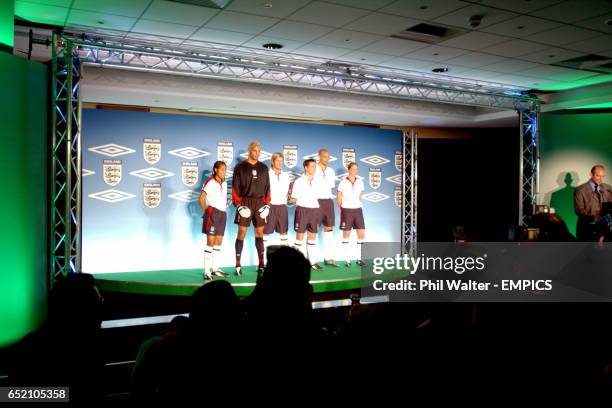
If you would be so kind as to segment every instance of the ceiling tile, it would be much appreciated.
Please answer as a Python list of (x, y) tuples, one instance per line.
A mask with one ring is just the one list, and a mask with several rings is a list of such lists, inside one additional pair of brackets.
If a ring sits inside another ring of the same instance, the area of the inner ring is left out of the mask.
[(414, 58), (418, 60), (437, 61), (441, 61), (450, 59), (455, 57), (461, 55), (468, 53), (468, 51), (455, 48), (445, 47), (436, 45), (432, 45), (425, 48), (420, 49), (407, 55), (408, 58)]
[(518, 14), (480, 5), (472, 5), (441, 16), (433, 20), (435, 22), (470, 29), (472, 28), (469, 23), (470, 17), (474, 15), (482, 15), (483, 17), (481, 23), (478, 28), (483, 28), (518, 16)]
[(263, 33), (261, 34), (274, 37), (290, 39), (291, 40), (309, 42), (333, 30), (332, 28), (323, 26), (283, 20)]
[(508, 60), (484, 66), (481, 68), (484, 69), (500, 73), (507, 73), (511, 74), (519, 71), (537, 67), (541, 65), (537, 63), (515, 59), (508, 59)]
[(218, 29), (253, 34), (257, 34), (268, 28), (280, 20), (277, 19), (263, 16), (258, 16), (242, 13), (227, 11), (221, 11), (206, 24), (205, 27), (211, 29)]
[(595, 37), (601, 35), (600, 33), (582, 28), (567, 25), (558, 28), (532, 35), (525, 38), (527, 40), (558, 46), (564, 45), (573, 42)]
[(355, 51), (339, 56), (337, 59), (341, 61), (347, 61), (356, 63), (360, 64), (364, 64), (375, 65), (387, 60), (392, 59), (392, 57), (388, 55), (372, 53), (360, 51)]
[(187, 38), (196, 31), (197, 27), (150, 20), (140, 19), (132, 29), (131, 32), (136, 32), (150, 34), (156, 34), (162, 36), (181, 38)]
[(482, 31), (519, 38), (555, 28), (560, 27), (561, 23), (523, 15), (482, 29)]
[(305, 44), (302, 42), (295, 41), (264, 36), (258, 36), (241, 45), (243, 46), (260, 49), (264, 49), (262, 45), (269, 43), (277, 43), (283, 45), (283, 48), (279, 50), (274, 50), (277, 52), (291, 52), (297, 48)]
[(496, 82), (501, 83), (531, 88), (541, 86), (547, 86), (552, 85), (558, 83), (558, 81), (552, 81), (541, 78), (537, 78), (529, 77), (518, 75), (501, 75), (496, 78)]
[(74, 0), (72, 7), (74, 9), (90, 11), (96, 14), (103, 13), (113, 14), (122, 16), (133, 17), (140, 17), (149, 4), (151, 0), (132, 0), (128, 1), (122, 0), (106, 0), (102, 1), (98, 0)]
[(109, 14), (105, 14), (97, 12), (92, 12), (72, 9), (68, 18), (67, 25), (79, 25), (109, 29), (114, 29), (128, 32), (135, 22), (136, 18), (132, 18)]
[(293, 51), (294, 55), (295, 54), (314, 56), (326, 59), (334, 59), (350, 51), (350, 50), (342, 48), (332, 47), (322, 45), (312, 44), (307, 44)]
[(518, 40), (512, 40), (481, 49), (481, 51), (488, 53), (510, 57), (515, 57), (550, 48), (546, 45), (541, 44), (517, 39)]
[(612, 25), (605, 23), (612, 18), (612, 13), (608, 13), (597, 17), (584, 20), (574, 23), (576, 25), (582, 27), (607, 33), (612, 35)]
[(68, 8), (44, 5), (20, 1), (16, 1), (15, 4), (14, 14), (22, 18), (33, 22), (54, 25), (63, 26), (69, 11)]
[(491, 81), (495, 79), (501, 75), (497, 72), (487, 71), (485, 70), (473, 69), (467, 71), (461, 72), (460, 76), (464, 78), (474, 79), (478, 80), (487, 81)]
[[(155, 42), (159, 42), (159, 35), (138, 33), (134, 32), (126, 33), (125, 39), (139, 39), (151, 41)], [(173, 44), (181, 44), (185, 41), (184, 37), (182, 38), (164, 37), (163, 42)], [(200, 47), (203, 44), (199, 43)]]
[(612, 12), (612, 2), (605, 0), (588, 0), (588, 3), (584, 0), (569, 0), (556, 5), (555, 5), (533, 12), (532, 15), (557, 21), (568, 23), (572, 23)]
[(502, 42), (507, 41), (507, 37), (503, 37), (487, 33), (475, 31), (470, 32), (439, 43), (439, 45), (474, 50), (478, 50)]
[(394, 59), (388, 60), (381, 64), (382, 66), (400, 69), (409, 70), (413, 70), (427, 66), (431, 65), (431, 61), (425, 61), (416, 59), (404, 58), (392, 58)]
[(311, 0), (288, 0), (269, 2), (273, 6), (268, 8), (264, 7), (265, 1), (241, 0), (233, 0), (226, 8), (225, 10), (242, 12), (278, 18), (284, 18), (297, 10), (307, 4)]
[(590, 72), (559, 67), (553, 66), (541, 66), (539, 67), (531, 68), (517, 73), (521, 75), (560, 81), (573, 81), (596, 75), (592, 72)]
[(396, 15), (403, 16), (421, 20), (430, 20), (443, 15), (467, 6), (467, 3), (457, 0), (398, 0), (378, 11)]
[(193, 34), (189, 39), (195, 40), (218, 43), (223, 44), (228, 44), (239, 45), (251, 39), (254, 36), (247, 34), (221, 30), (215, 30), (206, 28), (202, 28)]
[[(204, 46), (210, 47), (212, 43), (212, 48), (217, 48), (221, 49), (225, 51), (239, 48), (239, 44), (237, 45), (231, 44), (223, 44), (223, 45), (216, 43), (200, 41), (201, 40), (184, 40), (181, 45), (181, 47), (186, 47), (192, 49), (195, 53)], [(241, 32), (236, 34), (242, 34)], [(219, 47), (215, 47), (216, 44)]]
[(482, 0), (479, 4), (490, 6), (518, 13), (525, 14), (556, 4), (560, 3), (564, 0), (523, 0), (519, 1), (499, 0)]
[(523, 60), (545, 64), (552, 64), (569, 59), (578, 57), (586, 54), (584, 53), (558, 48), (551, 47), (537, 52), (524, 55), (518, 57)]
[(377, 10), (381, 8), (394, 2), (396, 0), (329, 0), (326, 2), (332, 3), (350, 6), (353, 7), (366, 9), (371, 10)]
[(384, 38), (381, 36), (346, 30), (336, 30), (318, 39), (314, 42), (318, 44), (343, 48), (358, 49)]
[(494, 63), (506, 60), (504, 57), (476, 52), (473, 52), (449, 59), (444, 61), (446, 63), (455, 64), (475, 68)]
[(219, 11), (215, 9), (161, 0), (155, 0), (147, 10), (142, 17), (149, 20), (161, 21), (194, 26), (201, 26), (205, 23)]
[(362, 48), (361, 50), (366, 51), (391, 55), (396, 56), (401, 56), (413, 51), (426, 47), (427, 44), (420, 42), (396, 38), (386, 38)]
[(601, 35), (601, 36), (564, 45), (564, 47), (575, 51), (591, 53), (596, 54), (600, 52), (605, 51), (612, 50), (612, 36), (608, 35)]
[(514, 76), (510, 78), (515, 78), (514, 82), (521, 86), (528, 87), (534, 89), (540, 89), (549, 86), (558, 85), (561, 81), (556, 81), (539, 78), (533, 78), (518, 76)]
[(364, 32), (385, 35), (391, 35), (411, 27), (419, 23), (420, 21), (404, 17), (378, 13), (372, 13), (345, 26), (344, 28)]
[(367, 10), (327, 3), (318, 1), (314, 1), (292, 14), (287, 18), (293, 21), (298, 21), (335, 27), (341, 27), (369, 13)]

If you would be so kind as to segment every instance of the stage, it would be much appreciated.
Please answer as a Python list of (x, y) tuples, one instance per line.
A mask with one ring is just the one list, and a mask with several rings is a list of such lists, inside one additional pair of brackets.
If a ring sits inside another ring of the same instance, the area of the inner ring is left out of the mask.
[[(113, 292), (117, 293), (172, 296), (189, 296), (199, 287), (205, 283), (201, 269), (185, 269), (181, 270), (164, 270), (133, 272), (122, 272), (94, 274), (98, 288), (105, 292)], [(362, 286), (361, 267), (354, 264), (348, 269), (342, 262), (340, 267), (327, 266), (321, 271), (311, 270), (311, 282), (315, 294), (360, 290)], [(246, 266), (242, 268), (243, 274), (239, 277), (235, 275), (233, 267), (220, 268), (230, 275), (226, 278), (215, 277), (214, 280), (224, 279), (231, 283), (238, 297), (248, 296), (253, 290), (255, 286), (257, 275), (255, 266)]]

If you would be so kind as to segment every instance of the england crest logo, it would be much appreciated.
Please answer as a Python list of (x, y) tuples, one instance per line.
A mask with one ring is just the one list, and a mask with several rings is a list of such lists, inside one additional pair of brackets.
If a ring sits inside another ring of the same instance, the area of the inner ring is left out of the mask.
[(147, 163), (151, 164), (155, 164), (160, 161), (161, 155), (161, 139), (155, 139), (145, 138), (143, 145), (143, 153), (144, 159)]
[(181, 171), (182, 180), (183, 184), (188, 187), (192, 187), (196, 185), (198, 180), (198, 163), (194, 162), (182, 162)]
[(105, 183), (111, 186), (115, 186), (121, 182), (122, 176), (122, 164), (121, 160), (103, 160), (103, 179)]
[(346, 169), (348, 169), (348, 165), (352, 162), (356, 162), (356, 153), (354, 148), (343, 148), (342, 153), (342, 158), (343, 164)]
[(226, 166), (229, 167), (233, 161), (234, 157), (234, 153), (233, 142), (218, 142), (217, 149), (217, 160), (225, 162)]
[(402, 196), (403, 198), (402, 188), (398, 186), (399, 187), (395, 187), (394, 194), (394, 201), (396, 206), (398, 207), (402, 207)]
[(297, 165), (298, 155), (298, 146), (296, 145), (284, 145), (283, 148), (284, 163), (287, 168), (293, 168)]
[(160, 205), (161, 199), (161, 183), (143, 183), (143, 200), (146, 207), (151, 208), (155, 208)]
[(403, 155), (401, 151), (396, 151), (395, 153), (394, 160), (395, 166), (398, 171), (402, 171), (403, 167)]
[(369, 171), (368, 176), (369, 182), (369, 186), (374, 189), (378, 189), (381, 185), (382, 179), (382, 170), (379, 168), (370, 168)]

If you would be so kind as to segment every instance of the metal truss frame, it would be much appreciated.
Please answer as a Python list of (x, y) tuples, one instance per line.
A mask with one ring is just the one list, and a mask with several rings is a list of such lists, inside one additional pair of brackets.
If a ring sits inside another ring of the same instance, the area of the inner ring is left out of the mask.
[(518, 225), (527, 225), (528, 219), (534, 212), (535, 206), (537, 202), (539, 190), (539, 170), (540, 165), (539, 148), (539, 106), (531, 110), (519, 110), (520, 146), (520, 171), (519, 208)]
[[(51, 279), (81, 270), (81, 144), (80, 136), (81, 110), (79, 88), (82, 66), (87, 65), (240, 81), (406, 99), (459, 105), (518, 110), (520, 118), (521, 154), (520, 224), (532, 212), (537, 194), (539, 162), (538, 141), (539, 99), (503, 85), (478, 81), (459, 80), (448, 77), (437, 77), (420, 73), (409, 74), (381, 70), (371, 67), (351, 67), (256, 53), (247, 54), (243, 52), (203, 46), (196, 49), (166, 49), (167, 45), (149, 43), (145, 40), (131, 43), (112, 40), (91, 39), (54, 33), (53, 40), (52, 105), (52, 131), (50, 217)], [(417, 239), (417, 133), (412, 130), (403, 134), (404, 171), (402, 175), (404, 194), (402, 206), (403, 216), (402, 235), (404, 249), (411, 248)]]
[(60, 276), (80, 271), (81, 255), (81, 179), (81, 141), (80, 137), (81, 107), (79, 97), (79, 90), (81, 71), (81, 64), (73, 42), (54, 33), (52, 56), (52, 109), (51, 113), (52, 127), (51, 132), (50, 207), (50, 275), (51, 283)]
[(325, 90), (443, 103), (503, 109), (528, 109), (538, 102), (537, 98), (477, 81), (471, 82), (447, 81), (443, 83), (439, 80), (423, 74), (419, 77), (362, 69), (354, 72), (349, 68), (340, 70), (336, 67), (326, 68), (320, 65), (311, 65), (303, 61), (289, 60), (273, 60), (261, 56), (249, 57), (215, 51), (211, 53), (204, 52), (200, 53), (175, 51), (171, 52), (152, 49), (127, 47), (120, 44), (101, 43), (75, 39), (79, 49), (79, 56), (83, 64), (88, 65), (213, 78), (237, 81), (257, 82), (276, 85)]
[(418, 142), (418, 135), (415, 130), (403, 131), (403, 164), (402, 181), (403, 189), (402, 212), (402, 249), (403, 253), (412, 254), (414, 250), (417, 239), (417, 192), (418, 187), (417, 178), (418, 160), (417, 162)]

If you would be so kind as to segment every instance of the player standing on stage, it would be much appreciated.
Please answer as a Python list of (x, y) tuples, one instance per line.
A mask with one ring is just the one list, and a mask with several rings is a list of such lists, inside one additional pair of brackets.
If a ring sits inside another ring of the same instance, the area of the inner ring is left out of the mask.
[(227, 194), (227, 183), (224, 181), (226, 173), (226, 164), (222, 161), (216, 161), (213, 166), (212, 176), (203, 183), (200, 195), (198, 200), (204, 214), (202, 231), (206, 236), (206, 244), (204, 254), (204, 280), (212, 280), (212, 276), (218, 276), (225, 277), (229, 275), (221, 271), (218, 266), (221, 255), (221, 246), (224, 234), (226, 222)]
[(288, 220), (287, 197), (289, 192), (290, 180), (288, 173), (282, 171), (284, 157), (282, 153), (277, 152), (272, 155), (271, 162), (272, 167), (269, 173), (271, 197), (270, 206), (270, 211), (267, 222), (264, 227), (264, 248), (269, 244), (268, 237), (276, 231), (280, 234), (280, 245), (288, 245)]
[(333, 258), (334, 248), (333, 232), (333, 228), (335, 224), (335, 210), (333, 201), (334, 197), (332, 191), (335, 185), (335, 172), (328, 164), (330, 155), (328, 149), (321, 149), (318, 154), (319, 162), (316, 166), (315, 178), (317, 179), (317, 196), (319, 203), (321, 219), (321, 223), (324, 228), (323, 236), (324, 252), (324, 265), (340, 266)]
[(357, 178), (358, 168), (357, 163), (351, 162), (348, 166), (348, 171), (349, 175), (340, 182), (337, 190), (337, 202), (340, 208), (340, 228), (343, 232), (343, 237), (342, 246), (345, 257), (346, 267), (351, 267), (350, 246), (349, 242), (351, 230), (356, 228), (357, 232), (357, 264), (361, 266), (365, 265), (362, 259), (362, 252), (361, 248), (365, 238), (365, 225), (362, 208), (362, 195), (365, 188), (363, 181)]
[(258, 142), (253, 141), (248, 146), (248, 158), (235, 166), (233, 173), (232, 200), (237, 209), (234, 223), (239, 225), (235, 244), (236, 258), (236, 275), (241, 276), (241, 255), (248, 226), (253, 222), (255, 237), (255, 244), (259, 260), (258, 273), (263, 273), (264, 267), (264, 244), (263, 240), (264, 226), (269, 215), (270, 192), (269, 169), (265, 164), (259, 161), (261, 146)]
[(295, 180), (292, 188), (291, 197), (291, 201), (296, 203), (294, 222), (294, 229), (296, 233), (295, 248), (304, 253), (303, 246), (303, 241), (304, 233), (307, 232), (307, 248), (306, 255), (311, 264), (313, 269), (318, 270), (324, 269), (317, 263), (318, 257), (316, 237), (321, 217), (320, 218), (319, 200), (317, 199), (318, 181), (315, 175), (317, 165), (314, 159), (308, 159), (303, 162), (305, 173)]

